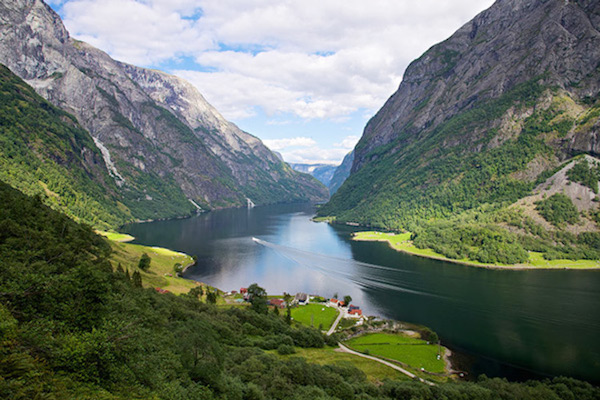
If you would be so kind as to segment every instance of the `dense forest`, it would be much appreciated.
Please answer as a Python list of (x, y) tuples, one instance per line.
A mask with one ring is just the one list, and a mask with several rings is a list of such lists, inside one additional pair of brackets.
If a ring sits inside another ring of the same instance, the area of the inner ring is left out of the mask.
[[(316, 329), (290, 326), (285, 318), (259, 307), (241, 309), (220, 307), (201, 302), (193, 289), (188, 295), (161, 294), (141, 287), (135, 266), (126, 266), (127, 274), (109, 263), (110, 245), (87, 226), (79, 224), (44, 205), (39, 197), (29, 197), (0, 182), (0, 311), (0, 398), (15, 399), (271, 399), (518, 399), (526, 398), (555, 399), (600, 399), (600, 390), (586, 383), (568, 378), (516, 383), (482, 377), (477, 382), (440, 384), (432, 387), (413, 381), (385, 381), (378, 385), (371, 384), (361, 371), (344, 364), (319, 366), (299, 357), (283, 358), (277, 354), (293, 351), (293, 347), (321, 347), (335, 344), (335, 337), (325, 337)], [(138, 278), (130, 279), (129, 270)]]

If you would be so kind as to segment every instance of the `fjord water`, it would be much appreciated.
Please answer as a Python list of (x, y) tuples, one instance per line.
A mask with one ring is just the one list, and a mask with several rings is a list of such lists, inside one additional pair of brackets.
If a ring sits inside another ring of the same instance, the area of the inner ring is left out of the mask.
[[(350, 294), (354, 300), (366, 313), (429, 326), (437, 332), (447, 346), (469, 355), (470, 373), (521, 379), (538, 375), (567, 375), (596, 382), (600, 382), (600, 271), (539, 270), (535, 271), (511, 271), (474, 268), (406, 255), (392, 250), (384, 243), (350, 241), (350, 234), (357, 229), (312, 222), (314, 207), (308, 204), (294, 204), (216, 211), (188, 219), (152, 222), (127, 226), (125, 231), (135, 236), (137, 243), (166, 247), (197, 256), (198, 263), (186, 272), (185, 276), (227, 290), (235, 290), (256, 282), (272, 294), (304, 292), (326, 296)], [(266, 243), (259, 244), (251, 238), (255, 237)]]

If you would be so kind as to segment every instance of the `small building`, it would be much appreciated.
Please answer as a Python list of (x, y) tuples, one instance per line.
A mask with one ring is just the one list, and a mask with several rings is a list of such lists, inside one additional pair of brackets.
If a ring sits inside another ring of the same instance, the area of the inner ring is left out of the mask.
[(234, 290), (232, 290), (231, 293), (232, 295), (236, 295), (238, 292)]
[(241, 288), (240, 289), (240, 293), (242, 294), (246, 294), (248, 290), (248, 289), (243, 287)]
[(357, 306), (351, 304), (348, 308), (350, 311), (353, 310), (359, 310), (360, 308), (361, 307)]
[(308, 302), (308, 295), (305, 293), (297, 293), (295, 296), (294, 300), (298, 303), (301, 304), (307, 304)]
[(337, 307), (339, 303), (339, 300), (334, 298), (331, 298), (329, 302), (331, 306), (333, 306)]
[(353, 309), (348, 312), (349, 317), (360, 318), (362, 317), (362, 311), (359, 309)]
[(285, 305), (285, 300), (280, 298), (269, 299), (269, 305), (274, 306), (280, 308), (284, 308), (286, 304)]
[(156, 287), (158, 288), (155, 288), (156, 291), (161, 294), (169, 293), (169, 291), (165, 289), (160, 288)]

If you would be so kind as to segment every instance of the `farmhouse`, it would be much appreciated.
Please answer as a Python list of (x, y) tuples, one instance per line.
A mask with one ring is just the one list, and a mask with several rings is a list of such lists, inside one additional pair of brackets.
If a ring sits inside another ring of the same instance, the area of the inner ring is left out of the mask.
[(308, 302), (308, 295), (305, 293), (297, 293), (295, 296), (294, 301), (295, 301), (300, 304), (307, 304)]
[(286, 305), (285, 300), (280, 298), (269, 299), (269, 305), (274, 306), (280, 308), (284, 308)]

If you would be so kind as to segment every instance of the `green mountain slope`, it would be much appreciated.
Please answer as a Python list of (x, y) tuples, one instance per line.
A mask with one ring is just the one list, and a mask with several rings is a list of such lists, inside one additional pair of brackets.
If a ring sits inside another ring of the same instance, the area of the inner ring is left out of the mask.
[[(318, 211), (321, 216), (336, 216), (338, 222), (354, 222), (381, 228), (422, 232), (437, 220), (454, 220), (448, 230), (463, 231), (468, 241), (476, 235), (463, 224), (480, 226), (482, 219), (528, 195), (566, 161), (579, 153), (598, 154), (600, 150), (597, 138), (600, 125), (600, 34), (600, 3), (588, 1), (565, 2), (540, 0), (528, 3), (516, 0), (498, 1), (447, 40), (433, 47), (409, 66), (398, 90), (369, 122), (355, 150), (355, 159), (350, 176), (327, 205)], [(512, 245), (519, 241), (514, 235), (531, 233), (506, 229), (496, 215), (490, 223), (508, 237), (495, 240), (493, 246), (508, 244), (517, 254), (523, 250)], [(599, 209), (596, 201), (578, 211), (587, 213)], [(556, 237), (547, 240), (546, 245), (569, 245)], [(474, 240), (475, 254), (481, 249), (481, 241)], [(470, 210), (478, 210), (478, 220), (468, 214)], [(449, 249), (444, 255), (461, 258)], [(450, 237), (449, 242), (460, 240), (461, 234)], [(507, 213), (520, 214), (519, 210), (511, 207)], [(596, 232), (598, 225), (590, 224), (588, 228)], [(489, 231), (483, 237), (494, 236)], [(431, 244), (434, 239), (421, 242)]]
[(39, 194), (46, 204), (65, 213), (76, 220), (100, 227), (116, 226), (132, 219), (131, 213), (127, 207), (118, 202), (117, 187), (108, 173), (101, 154), (88, 133), (80, 127), (75, 118), (54, 106), (36, 94), (34, 90), (4, 66), (0, 65), (0, 179), (30, 195)]
[(87, 43), (71, 38), (58, 15), (41, 0), (0, 0), (0, 62), (34, 88), (36, 92), (51, 103), (73, 115), (93, 139), (116, 186), (122, 202), (136, 219), (154, 219), (188, 215), (200, 208), (204, 210), (246, 205), (249, 197), (255, 204), (263, 204), (294, 201), (322, 201), (329, 197), (326, 188), (316, 180), (295, 172), (284, 164), (257, 138), (241, 130), (210, 105), (192, 84), (176, 76), (119, 62)]
[(501, 391), (503, 399), (542, 398), (552, 400), (563, 398), (599, 398), (599, 390), (587, 383), (567, 378), (557, 378), (543, 382), (511, 383), (501, 379), (482, 379), (477, 383), (447, 383), (431, 387), (416, 381), (386, 381), (380, 385), (370, 383), (363, 372), (347, 364), (319, 365), (298, 357), (281, 358), (269, 351), (283, 345), (288, 351), (292, 346), (319, 348), (324, 346), (324, 337), (316, 329), (289, 327), (282, 316), (233, 307), (226, 309), (200, 302), (195, 294), (176, 296), (142, 288), (128, 274), (137, 272), (137, 266), (128, 264), (114, 269), (109, 260), (111, 246), (87, 227), (77, 224), (65, 216), (46, 207), (36, 198), (29, 198), (0, 181), (0, 260), (0, 399), (31, 399), (203, 399), (390, 399), (407, 398), (450, 399), (492, 399)]

